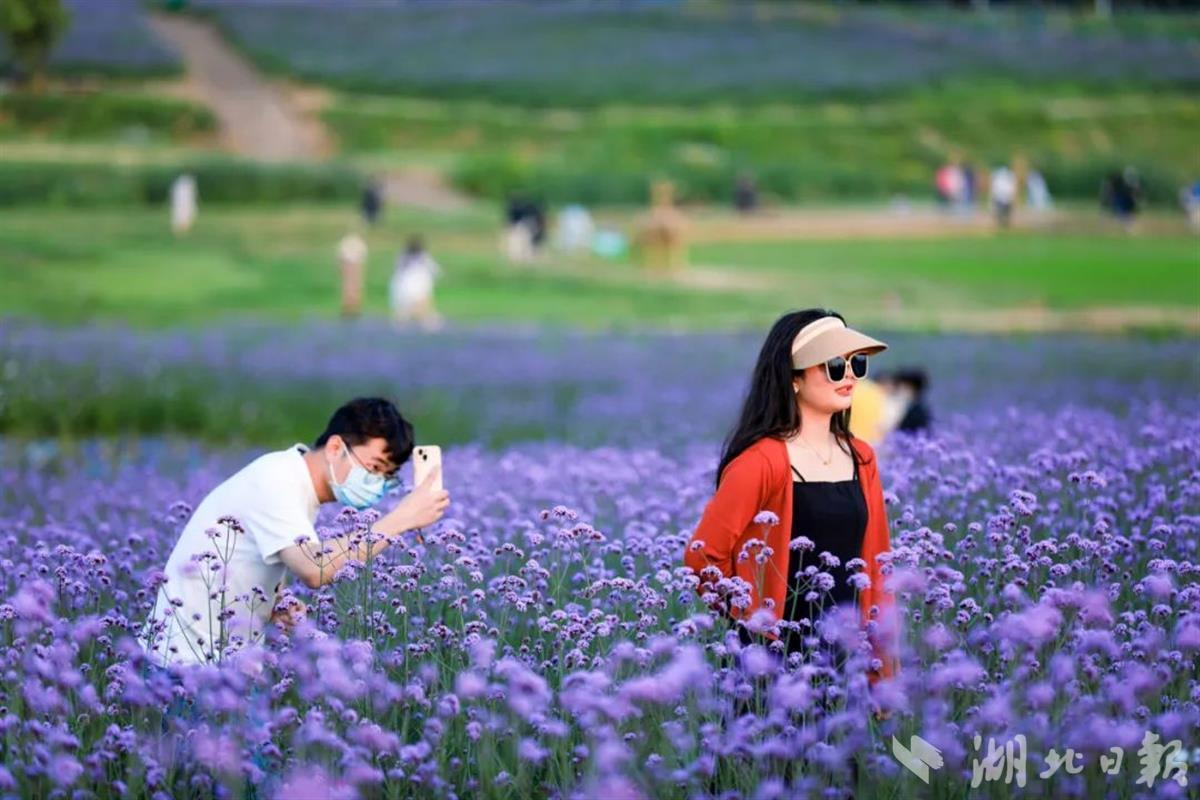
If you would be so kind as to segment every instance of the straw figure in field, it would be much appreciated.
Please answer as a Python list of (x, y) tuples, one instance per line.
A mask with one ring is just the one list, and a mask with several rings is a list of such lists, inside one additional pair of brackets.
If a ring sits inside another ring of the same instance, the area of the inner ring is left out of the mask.
[(674, 185), (668, 181), (656, 181), (651, 188), (652, 202), (650, 210), (639, 227), (637, 240), (642, 268), (652, 271), (678, 272), (687, 266), (687, 241), (688, 223), (686, 217), (674, 206)]

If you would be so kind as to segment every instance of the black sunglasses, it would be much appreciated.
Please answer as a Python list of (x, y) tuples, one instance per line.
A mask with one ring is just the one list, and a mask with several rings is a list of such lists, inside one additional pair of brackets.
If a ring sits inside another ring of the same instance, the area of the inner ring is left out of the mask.
[[(863, 379), (868, 375), (869, 356), (865, 353), (855, 353), (848, 360), (842, 356), (835, 356), (823, 363), (828, 379), (833, 383), (841, 382), (845, 378), (847, 364), (849, 364), (850, 370), (856, 379)], [(792, 370), (798, 375), (804, 370)]]

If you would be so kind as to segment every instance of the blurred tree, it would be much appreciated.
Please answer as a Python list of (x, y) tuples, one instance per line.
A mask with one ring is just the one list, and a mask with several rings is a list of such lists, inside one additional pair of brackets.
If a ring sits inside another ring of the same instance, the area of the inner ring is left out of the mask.
[(40, 92), (45, 86), (47, 65), (52, 48), (69, 24), (69, 15), (61, 0), (1, 0), (0, 5), (0, 24), (14, 57), (30, 77), (33, 91)]

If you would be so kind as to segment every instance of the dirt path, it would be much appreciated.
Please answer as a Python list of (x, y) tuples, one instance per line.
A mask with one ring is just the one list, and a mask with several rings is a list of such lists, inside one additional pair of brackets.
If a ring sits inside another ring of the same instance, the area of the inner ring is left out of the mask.
[[(692, 216), (694, 242), (748, 242), (777, 240), (882, 238), (887, 239), (908, 239), (959, 238), (994, 235), (995, 223), (990, 215), (981, 210), (973, 210), (966, 214), (951, 214), (926, 206), (891, 208), (882, 206), (865, 208), (832, 208), (770, 209), (751, 216), (740, 216), (729, 213), (702, 212)], [(1035, 229), (1052, 227), (1062, 218), (1058, 213), (1016, 215), (1014, 228)]]
[[(322, 160), (336, 152), (334, 139), (319, 119), (326, 98), (324, 91), (307, 92), (267, 78), (250, 62), (222, 39), (217, 30), (208, 23), (178, 15), (150, 14), (150, 23), (155, 33), (179, 52), (188, 73), (181, 93), (208, 106), (218, 118), (220, 145), (228, 151), (244, 157), (273, 162)], [(388, 204), (413, 205), (440, 211), (460, 210), (470, 201), (447, 185), (437, 171), (415, 167), (389, 171), (380, 175)]]
[(324, 158), (332, 152), (331, 141), (320, 122), (296, 107), (285, 93), (263, 78), (254, 66), (223, 41), (209, 24), (175, 15), (151, 14), (150, 24), (155, 32), (178, 51), (186, 67), (188, 83), (197, 97), (211, 108), (218, 120), (222, 147), (239, 155), (265, 161), (300, 161)]
[(448, 185), (439, 172), (433, 169), (413, 166), (400, 170), (392, 170), (383, 175), (383, 191), (385, 199), (391, 204), (416, 206), (436, 211), (454, 211), (466, 208), (471, 201)]

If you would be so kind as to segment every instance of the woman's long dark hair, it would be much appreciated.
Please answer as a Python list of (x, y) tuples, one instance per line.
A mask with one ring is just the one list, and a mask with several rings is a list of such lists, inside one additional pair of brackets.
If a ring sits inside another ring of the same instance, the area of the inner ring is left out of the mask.
[[(841, 314), (828, 309), (814, 308), (786, 313), (773, 325), (760, 351), (737, 423), (725, 441), (716, 477), (718, 485), (727, 465), (758, 440), (767, 437), (786, 439), (799, 431), (801, 424), (793, 382), (791, 346), (796, 335), (808, 324), (823, 317), (833, 316), (845, 322)], [(850, 455), (858, 469), (858, 457), (852, 445), (849, 427), (850, 410), (834, 414), (831, 420), (831, 429), (840, 447)]]

